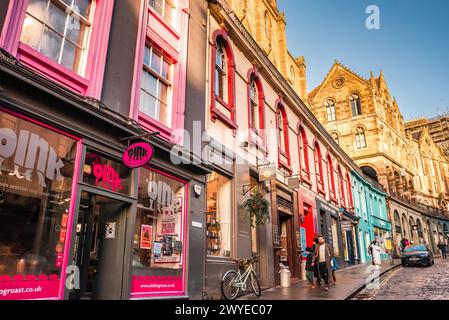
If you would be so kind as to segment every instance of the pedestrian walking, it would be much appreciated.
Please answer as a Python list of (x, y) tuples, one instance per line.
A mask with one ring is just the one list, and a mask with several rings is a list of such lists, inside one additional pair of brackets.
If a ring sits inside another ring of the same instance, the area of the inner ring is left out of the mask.
[(372, 260), (372, 264), (376, 266), (379, 265), (381, 265), (381, 248), (379, 245), (378, 241), (375, 240), (370, 244), (369, 249), (370, 254), (371, 252)]
[(314, 254), (314, 256), (312, 264), (314, 274), (314, 278), (316, 278), (316, 282), (313, 288), (315, 288), (320, 285), (321, 285), (321, 280), (319, 274), (318, 266), (315, 260), (315, 254), (318, 247), (319, 246), (318, 237), (315, 237), (313, 240), (314, 243), (312, 247), (312, 251)]
[(313, 265), (314, 255), (314, 253), (313, 248), (309, 247), (308, 246), (305, 250), (306, 254), (307, 254), (306, 259), (306, 264), (305, 268), (306, 272), (306, 277), (310, 287), (312, 288), (316, 288), (315, 282), (314, 279), (314, 273), (315, 269)]
[(441, 252), (442, 256), (443, 259), (447, 259), (447, 247), (448, 247), (446, 243), (440, 241), (437, 246)]
[(333, 283), (336, 284), (336, 272), (339, 268), (339, 266), (337, 261), (334, 256), (331, 261), (331, 267)]
[(314, 264), (318, 267), (318, 276), (324, 280), (325, 286), (324, 290), (327, 291), (329, 290), (329, 277), (332, 272), (331, 269), (331, 261), (334, 256), (333, 249), (328, 243), (326, 243), (324, 238), (321, 234), (318, 238), (318, 245), (315, 252), (315, 260)]

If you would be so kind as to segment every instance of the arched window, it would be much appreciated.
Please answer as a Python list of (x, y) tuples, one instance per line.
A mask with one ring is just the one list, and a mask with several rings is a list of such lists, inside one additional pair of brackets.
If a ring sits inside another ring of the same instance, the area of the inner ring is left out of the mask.
[(317, 183), (318, 187), (318, 191), (324, 192), (324, 179), (322, 165), (322, 155), (320, 147), (318, 141), (315, 141), (314, 146), (314, 150), (315, 170)]
[(350, 176), (348, 172), (346, 174), (346, 178), (347, 188), (349, 201), (349, 205), (352, 209), (354, 206), (353, 199), (352, 188)]
[(336, 195), (335, 188), (334, 170), (333, 165), (332, 158), (330, 154), (328, 154), (327, 157), (327, 166), (328, 170), (329, 182), (330, 188), (331, 198), (335, 198), (335, 193)]
[(336, 117), (335, 104), (333, 100), (327, 100), (325, 103), (327, 119), (328, 122), (336, 121)]
[(217, 42), (217, 45), (215, 61), (215, 93), (217, 97), (221, 98), (224, 102), (228, 103), (228, 94), (227, 96), (228, 88), (228, 83), (227, 58), (223, 40), (220, 37)]
[(344, 190), (344, 181), (341, 167), (342, 166), (338, 165), (338, 176), (339, 186), (340, 202), (343, 207), (347, 206), (346, 205), (345, 195)]
[(215, 122), (218, 119), (222, 121), (232, 129), (236, 129), (237, 127), (235, 121), (235, 80), (234, 57), (231, 45), (227, 35), (225, 31), (220, 29), (214, 32), (213, 36), (212, 53), (212, 61), (211, 98), (211, 104), (210, 108), (211, 116), (211, 120)]
[(298, 147), (299, 153), (300, 171), (300, 176), (308, 181), (310, 181), (309, 161), (308, 160), (308, 143), (306, 133), (304, 128), (300, 123), (298, 126)]
[(366, 138), (364, 130), (362, 127), (357, 127), (355, 131), (356, 131), (355, 135), (356, 147), (358, 149), (362, 149), (367, 147), (366, 140)]
[(351, 94), (350, 98), (350, 102), (352, 114), (353, 117), (362, 115), (362, 111), (361, 106), (360, 97), (359, 95), (354, 93), (355, 94)]
[(276, 116), (276, 127), (278, 135), (278, 161), (279, 167), (283, 167), (290, 171), (291, 171), (290, 164), (289, 140), (288, 137), (288, 122), (285, 109), (283, 102), (280, 97), (276, 103), (277, 107)]
[(266, 152), (265, 137), (264, 131), (265, 127), (264, 104), (264, 96), (262, 83), (258, 71), (255, 67), (248, 71), (247, 77), (248, 77), (248, 120), (250, 140), (251, 142), (255, 143), (258, 148)]
[(331, 135), (335, 142), (338, 144), (340, 143), (339, 138), (339, 134), (336, 132), (332, 132)]

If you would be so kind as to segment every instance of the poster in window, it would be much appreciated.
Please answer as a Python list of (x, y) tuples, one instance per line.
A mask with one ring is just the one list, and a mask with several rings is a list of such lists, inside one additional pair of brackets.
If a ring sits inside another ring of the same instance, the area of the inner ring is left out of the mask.
[(152, 226), (150, 225), (142, 224), (141, 227), (140, 247), (142, 249), (151, 249), (152, 245), (151, 242), (152, 230)]

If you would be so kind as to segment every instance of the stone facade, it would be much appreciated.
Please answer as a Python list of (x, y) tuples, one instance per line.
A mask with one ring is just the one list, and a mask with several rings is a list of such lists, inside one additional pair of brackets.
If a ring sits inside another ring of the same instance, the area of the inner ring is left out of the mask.
[(264, 51), (271, 61), (295, 90), (302, 100), (307, 104), (307, 95), (306, 64), (303, 56), (295, 57), (288, 51), (286, 37), (286, 21), (284, 13), (278, 11), (276, 0), (226, 0), (238, 18), (257, 43)]
[[(448, 178), (448, 163), (447, 159), (426, 130), (419, 134), (410, 135), (405, 132), (404, 121), (396, 100), (390, 93), (382, 72), (375, 78), (372, 72), (369, 78), (364, 78), (340, 63), (336, 61), (322, 83), (309, 93), (309, 100), (312, 106), (312, 110), (315, 115), (352, 159), (369, 175), (378, 180), (386, 189), (389, 194), (410, 203), (421, 203), (432, 206), (447, 209), (447, 201), (449, 197)], [(359, 105), (355, 102), (359, 98)]]

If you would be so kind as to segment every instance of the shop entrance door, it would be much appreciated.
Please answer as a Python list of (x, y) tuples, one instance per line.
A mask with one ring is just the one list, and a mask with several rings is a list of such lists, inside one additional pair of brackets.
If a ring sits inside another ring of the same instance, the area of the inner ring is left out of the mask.
[(292, 228), (292, 217), (288, 215), (281, 214), (279, 215), (280, 233), (280, 245), (283, 249), (280, 253), (280, 261), (286, 266), (288, 266), (293, 276), (294, 267), (293, 262), (293, 255), (292, 238), (291, 234), (293, 229)]
[(347, 239), (349, 263), (352, 265), (356, 264), (355, 263), (355, 259), (354, 244), (354, 240), (352, 235), (352, 231), (346, 231), (346, 237)]
[(126, 222), (126, 210), (129, 205), (125, 202), (83, 191), (81, 197), (75, 241), (74, 262), (78, 268), (80, 276), (79, 279), (79, 288), (72, 291), (70, 299), (120, 299), (121, 295), (122, 284), (123, 264)]

